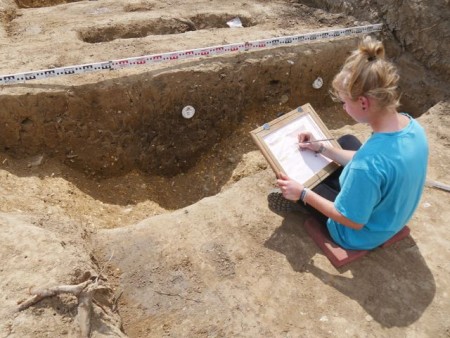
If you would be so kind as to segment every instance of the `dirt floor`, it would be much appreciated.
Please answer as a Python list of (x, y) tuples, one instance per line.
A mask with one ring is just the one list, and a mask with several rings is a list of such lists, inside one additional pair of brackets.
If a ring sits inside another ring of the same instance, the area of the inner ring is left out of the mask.
[[(309, 101), (335, 136), (353, 132), (363, 141), (371, 133), (365, 126), (357, 125), (327, 96), (330, 80), (359, 39), (349, 38), (163, 65), (49, 79), (0, 87), (0, 250), (2, 261), (0, 268), (0, 337), (47, 337), (78, 336), (77, 297), (66, 295), (52, 297), (17, 313), (17, 303), (29, 297), (29, 288), (80, 283), (86, 279), (86, 272), (103, 276), (110, 291), (106, 296), (95, 294), (92, 319), (92, 337), (186, 337), (332, 337), (450, 337), (450, 238), (445, 224), (449, 217), (450, 193), (428, 187), (410, 224), (412, 236), (390, 248), (376, 251), (343, 269), (334, 269), (301, 227), (307, 215), (294, 213), (283, 218), (268, 211), (266, 197), (274, 184), (274, 175), (248, 135), (250, 130)], [(443, 42), (449, 33), (439, 20), (450, 19), (442, 5), (420, 0), (414, 6), (381, 0), (367, 3), (370, 14), (362, 13), (352, 1), (173, 1), (111, 1), (0, 0), (0, 74), (5, 74), (300, 33), (383, 21), (387, 28), (378, 36), (384, 40), (390, 57), (400, 66), (403, 109), (416, 116), (428, 132), (431, 153), (428, 178), (449, 184), (450, 143), (449, 50)], [(196, 116), (188, 121), (181, 118), (181, 109), (189, 103), (196, 107)], [(225, 23), (239, 15), (245, 28), (229, 29)], [(319, 76), (324, 79), (324, 87), (316, 91), (310, 84)], [(394, 13), (405, 13), (395, 26)], [(434, 36), (424, 33), (434, 28)]]

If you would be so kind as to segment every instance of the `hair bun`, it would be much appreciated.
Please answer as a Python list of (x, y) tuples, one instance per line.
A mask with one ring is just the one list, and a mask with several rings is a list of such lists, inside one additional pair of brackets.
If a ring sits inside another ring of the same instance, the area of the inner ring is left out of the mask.
[(368, 36), (361, 40), (358, 49), (354, 50), (346, 60), (340, 72), (334, 78), (332, 84), (332, 95), (339, 100), (343, 97), (347, 97), (354, 101), (358, 100), (361, 96), (369, 97), (375, 100), (380, 109), (396, 109), (399, 105), (399, 101), (397, 91), (399, 76), (395, 66), (389, 61), (384, 59), (385, 51), (382, 43)]
[(379, 41), (374, 39), (370, 36), (366, 36), (361, 42), (358, 49), (360, 54), (363, 58), (367, 58), (368, 61), (373, 61), (379, 59), (384, 59), (385, 55), (385, 50), (383, 44)]

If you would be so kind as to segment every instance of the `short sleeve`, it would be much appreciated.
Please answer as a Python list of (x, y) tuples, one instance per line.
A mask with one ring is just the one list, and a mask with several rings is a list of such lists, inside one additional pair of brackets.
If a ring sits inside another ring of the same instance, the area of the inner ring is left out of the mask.
[(375, 207), (379, 202), (381, 198), (381, 191), (380, 186), (381, 180), (377, 179), (376, 173), (370, 174), (368, 170), (350, 168), (340, 192), (335, 201), (335, 208), (344, 216), (356, 223), (365, 224), (369, 221)]

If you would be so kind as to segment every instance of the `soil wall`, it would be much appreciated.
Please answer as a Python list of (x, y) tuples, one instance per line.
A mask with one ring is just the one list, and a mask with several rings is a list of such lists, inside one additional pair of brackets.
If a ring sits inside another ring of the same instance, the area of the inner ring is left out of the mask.
[[(184, 171), (195, 164), (200, 155), (233, 131), (246, 114), (259, 114), (263, 106), (286, 103), (294, 107), (310, 101), (317, 108), (332, 102), (326, 95), (331, 80), (348, 54), (356, 45), (357, 37), (341, 40), (276, 49), (230, 57), (217, 58), (212, 61), (202, 60), (162, 71), (153, 71), (98, 83), (35, 93), (28, 92), (21, 95), (0, 95), (2, 110), (0, 124), (4, 126), (0, 141), (4, 151), (17, 157), (44, 153), (48, 156), (58, 158), (69, 165), (87, 173), (110, 175), (120, 174), (135, 168), (154, 174), (171, 176)], [(196, 115), (190, 120), (182, 118), (181, 111), (186, 104), (196, 107)], [(312, 83), (319, 75), (324, 79), (324, 86), (318, 90), (312, 88)]]
[(450, 33), (450, 26), (447, 21), (450, 16), (450, 4), (448, 0), (441, 0), (435, 1), (425, 0), (407, 1), (397, 0), (393, 1), (388, 0), (300, 0), (304, 4), (336, 12), (343, 12), (348, 15), (352, 15), (360, 19), (375, 22), (380, 21), (385, 24), (403, 51), (410, 52), (415, 58), (432, 71), (437, 76), (445, 81), (450, 81), (450, 45), (442, 42), (448, 40)]

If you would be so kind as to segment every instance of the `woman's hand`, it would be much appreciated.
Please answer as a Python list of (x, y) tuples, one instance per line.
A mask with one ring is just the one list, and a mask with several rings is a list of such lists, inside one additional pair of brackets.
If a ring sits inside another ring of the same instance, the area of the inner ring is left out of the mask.
[(301, 150), (308, 149), (315, 152), (319, 151), (320, 148), (322, 144), (321, 142), (308, 143), (308, 142), (315, 141), (315, 139), (311, 132), (302, 132), (298, 134), (299, 147)]
[(303, 185), (290, 178), (286, 175), (279, 173), (278, 176), (277, 184), (281, 191), (283, 195), (283, 197), (289, 200), (294, 201), (298, 201), (300, 198), (301, 192), (303, 191), (304, 187)]

